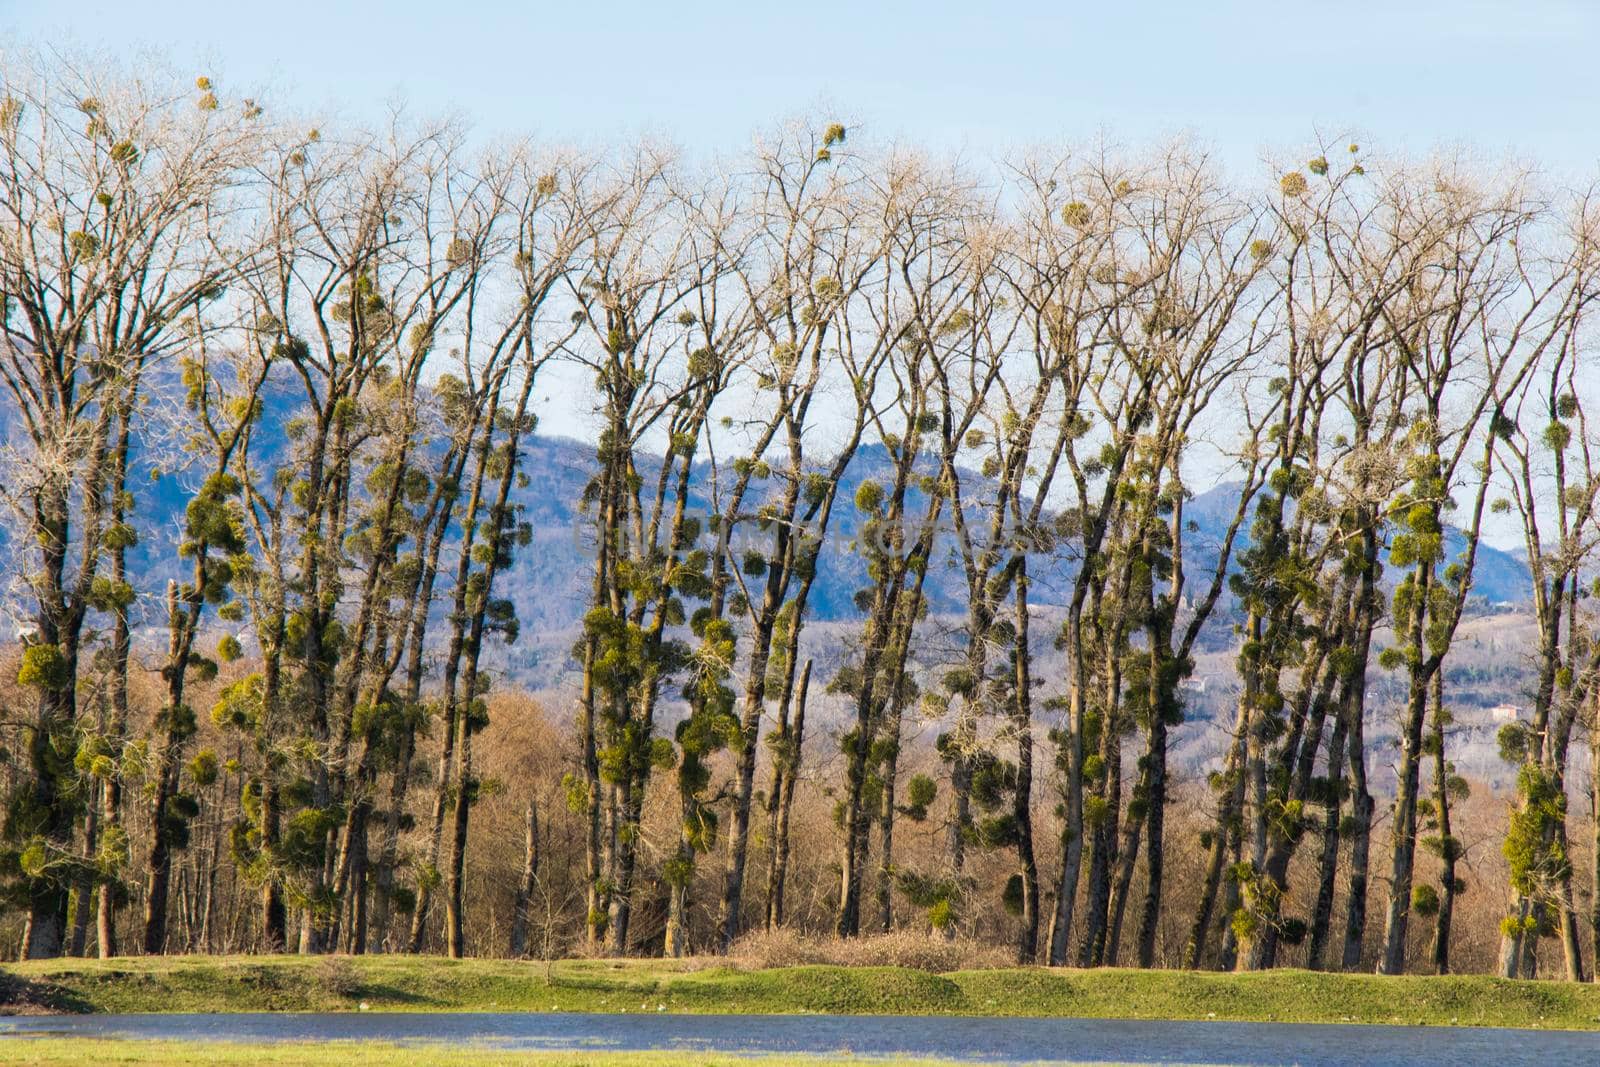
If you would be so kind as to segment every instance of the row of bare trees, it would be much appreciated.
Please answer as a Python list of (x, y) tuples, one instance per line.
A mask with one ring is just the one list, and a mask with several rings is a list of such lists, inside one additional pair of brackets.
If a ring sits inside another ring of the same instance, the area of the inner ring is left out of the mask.
[[(17, 684), (4, 698), (4, 894), (34, 955), (118, 951), (192, 948), (217, 899), (265, 951), (502, 951), (467, 939), (472, 811), (494, 787), (473, 751), (519, 623), (510, 561), (533, 542), (524, 466), (541, 388), (590, 419), (595, 449), (578, 514), (592, 560), (572, 650), (572, 745), (541, 757), (564, 768), (564, 806), (580, 830), (583, 890), (572, 941), (608, 953), (724, 951), (748, 928), (783, 926), (796, 782), (822, 773), (836, 812), (834, 932), (845, 937), (910, 925), (956, 935), (1003, 908), (1022, 962), (1269, 968), (1294, 944), (1314, 967), (1405, 970), (1425, 935), (1432, 968), (1447, 971), (1464, 848), (1451, 819), (1470, 788), (1451, 761), (1450, 663), (1485, 532), (1522, 533), (1538, 633), (1530, 717), (1500, 734), (1518, 784), (1506, 837), (1502, 973), (1532, 976), (1541, 937), (1557, 937), (1570, 979), (1600, 955), (1600, 921), (1583, 913), (1568, 812), (1574, 740), (1593, 738), (1600, 654), (1589, 598), (1597, 536), (1591, 301), (1600, 293), (1594, 204), (1456, 161), (1380, 162), (1340, 144), (1241, 189), (1186, 142), (1143, 153), (1037, 151), (982, 171), (904, 151), (864, 150), (841, 124), (783, 126), (718, 171), (692, 167), (663, 147), (595, 157), (518, 145), (477, 149), (451, 124), (320, 131), (198, 82), (119, 76), (54, 57), (0, 74), (0, 304), (8, 596), (20, 620)], [(1201, 871), (1182, 959), (1162, 954), (1175, 730), (1193, 718), (1186, 687), (1202, 646), (1232, 649), (1239, 694), (1211, 775)], [(541, 811), (530, 801), (509, 951), (524, 954), (541, 878)], [(818, 679), (817, 603), (850, 579), (852, 633)], [(1388, 779), (1367, 733), (1393, 721), (1400, 736), (1387, 838), (1374, 836)], [(902, 819), (938, 827), (938, 862), (905, 862)], [(995, 855), (1011, 870), (998, 901), (983, 895), (973, 861)], [(1195, 516), (1196, 487), (1231, 484), (1222, 515)], [(670, 796), (671, 840), (650, 840), (646, 807)], [(656, 884), (667, 901), (661, 930), (634, 921)], [(903, 758), (925, 728), (937, 733), (935, 768)], [(1386, 673), (1405, 695), (1397, 707), (1369, 699)], [(174, 862), (192, 849), (211, 857), (205, 877)], [(1382, 914), (1382, 944), (1368, 945), (1368, 904)], [(843, 710), (819, 730), (807, 699)], [(204, 725), (194, 693), (216, 694)]]

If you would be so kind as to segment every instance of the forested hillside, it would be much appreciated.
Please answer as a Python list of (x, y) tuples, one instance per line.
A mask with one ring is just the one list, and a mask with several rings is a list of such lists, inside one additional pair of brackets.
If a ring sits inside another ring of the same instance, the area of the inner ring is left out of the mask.
[[(543, 692), (555, 691), (578, 670), (569, 650), (588, 604), (583, 572), (593, 557), (592, 535), (582, 510), (582, 495), (597, 465), (593, 445), (569, 438), (539, 435), (527, 441), (524, 463), (528, 484), (513, 489), (512, 498), (531, 530), (530, 550), (516, 555), (500, 579), (506, 597), (514, 601), (529, 638), (495, 651), (496, 664), (518, 683)], [(141, 537), (129, 553), (130, 565), (155, 586), (180, 575), (175, 550), (194, 474), (184, 462), (174, 463), (160, 440), (134, 442), (132, 468), (149, 480), (132, 523)], [(837, 534), (822, 552), (808, 614), (817, 621), (848, 621), (861, 616), (853, 596), (866, 582), (866, 563), (850, 548), (862, 518), (849, 511), (838, 516)], [(1196, 528), (1185, 546), (1187, 567), (1202, 571), (1213, 570), (1242, 486), (1226, 481), (1190, 499), (1185, 512)], [(1480, 611), (1524, 605), (1532, 585), (1527, 566), (1518, 555), (1485, 543), (1481, 548), (1472, 591)], [(942, 615), (960, 611), (965, 599), (958, 558), (941, 543), (924, 586), (929, 612)], [(1066, 555), (1043, 560), (1035, 579), (1034, 607), (1042, 609), (1066, 605), (1077, 562)], [(841, 477), (842, 494), (852, 497), (862, 481), (882, 477), (889, 466), (883, 446), (866, 444), (857, 451)], [(1238, 619), (1234, 597), (1225, 596), (1213, 613), (1202, 640), (1206, 647), (1234, 649)], [(263, 423), (282, 425), (294, 416), (296, 400), (290, 388), (265, 399)], [(713, 471), (703, 462), (691, 472), (691, 503), (704, 509)], [(161, 626), (160, 610), (143, 611), (135, 604), (135, 627)], [(1460, 532), (1451, 530), (1446, 555), (1458, 556), (1464, 543)], [(4, 528), (0, 528), (0, 558), (15, 559)], [(1521, 690), (1508, 685), (1494, 700), (1520, 700)], [(659, 469), (660, 457), (646, 453), (639, 462), (648, 469)], [(11, 615), (26, 618), (26, 606), (13, 601)], [(991, 484), (974, 471), (963, 472), (976, 485)], [(0, 440), (12, 437), (0, 414)], [(1238, 534), (1238, 544), (1248, 544), (1248, 529)], [(843, 647), (816, 651), (843, 656)]]

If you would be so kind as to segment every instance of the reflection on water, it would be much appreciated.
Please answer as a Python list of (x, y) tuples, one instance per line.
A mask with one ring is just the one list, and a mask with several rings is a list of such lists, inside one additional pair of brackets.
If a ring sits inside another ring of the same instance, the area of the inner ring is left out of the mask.
[(1156, 1064), (1302, 1065), (1306, 1067), (1458, 1067), (1489, 1062), (1501, 1067), (1600, 1064), (1600, 1034), (1552, 1031), (1366, 1026), (966, 1017), (675, 1015), (651, 1014), (518, 1013), (279, 1013), (48, 1016), (0, 1019), (0, 1060), (8, 1037), (45, 1036), (252, 1042), (374, 1040), (402, 1043), (435, 1042), (531, 1050), (605, 1049), (917, 1056), (995, 1063), (1058, 1061)]

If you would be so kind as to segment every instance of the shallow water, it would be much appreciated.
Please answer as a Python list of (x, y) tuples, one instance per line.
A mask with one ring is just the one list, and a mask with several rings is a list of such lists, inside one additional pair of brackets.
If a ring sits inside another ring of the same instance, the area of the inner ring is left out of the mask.
[(554, 1050), (597, 1049), (931, 1056), (991, 1064), (1048, 1061), (1184, 1064), (1423, 1067), (1600, 1065), (1600, 1033), (1460, 1028), (1016, 1018), (786, 1015), (782, 1016), (550, 1013), (252, 1013), (49, 1016), (0, 1019), (0, 1060), (4, 1060), (5, 1039), (34, 1035), (206, 1041), (270, 1042), (360, 1040)]

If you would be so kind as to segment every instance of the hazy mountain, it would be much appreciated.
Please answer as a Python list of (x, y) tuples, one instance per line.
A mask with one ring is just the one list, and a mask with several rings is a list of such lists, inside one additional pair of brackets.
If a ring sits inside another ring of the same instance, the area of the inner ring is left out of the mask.
[[(1197, 496), (1185, 505), (1185, 519), (1195, 523), (1200, 529), (1188, 535), (1185, 556), (1191, 579), (1199, 579), (1196, 567), (1204, 567), (1208, 572), (1215, 567), (1216, 551), (1235, 513), (1240, 489), (1239, 483), (1227, 482)], [(1474, 569), (1472, 595), (1490, 603), (1522, 604), (1531, 598), (1531, 574), (1522, 550), (1505, 550), (1480, 541)], [(1459, 529), (1449, 527), (1446, 533), (1446, 562), (1456, 560), (1466, 550), (1466, 539)], [(1250, 543), (1250, 519), (1247, 515), (1235, 545), (1234, 557)]]
[[(504, 651), (504, 665), (533, 685), (549, 685), (571, 669), (570, 649), (576, 626), (587, 606), (592, 578), (591, 534), (578, 510), (583, 491), (595, 468), (592, 444), (542, 434), (525, 442), (525, 468), (529, 481), (515, 496), (533, 530), (532, 544), (517, 551), (500, 591), (514, 601), (523, 624), (519, 646)], [(167, 577), (178, 575), (174, 547), (188, 496), (205, 472), (179, 468), (176, 431), (169, 430), (161, 439), (140, 440), (131, 480), (139, 501), (134, 520), (142, 537), (131, 562), (143, 592), (158, 594)], [(863, 447), (845, 470), (810, 604), (810, 618), (820, 623), (847, 623), (856, 618), (855, 595), (867, 582), (865, 567), (853, 543), (863, 520), (853, 502), (861, 481), (891, 477), (891, 457), (881, 445)], [(1238, 483), (1225, 483), (1197, 496), (1186, 505), (1185, 563), (1193, 594), (1201, 592), (1215, 569), (1216, 555), (1237, 506)], [(1490, 603), (1527, 600), (1529, 572), (1521, 557), (1487, 545), (1480, 547), (1474, 593)], [(931, 616), (960, 615), (966, 602), (965, 579), (948, 533), (940, 539), (925, 585)], [(266, 466), (285, 443), (284, 426), (303, 397), (296, 382), (282, 379), (269, 389), (266, 418), (255, 441)], [(1067, 554), (1035, 560), (1030, 566), (1033, 602), (1043, 611), (1066, 604), (1077, 561)], [(701, 463), (692, 476), (694, 510), (709, 511), (714, 484), (711, 466)], [(1232, 596), (1224, 592), (1209, 645), (1220, 648), (1231, 644)], [(765, 492), (779, 492), (776, 478), (751, 490), (750, 508), (758, 507)], [(0, 440), (21, 430), (0, 411)], [(914, 490), (908, 513), (920, 519), (925, 501)], [(640, 465), (648, 480), (660, 461), (645, 457)], [(848, 640), (849, 626), (828, 627), (835, 640)], [(1465, 545), (1460, 533), (1450, 535), (1452, 556)], [(1235, 550), (1248, 545), (1248, 521)], [(6, 556), (5, 533), (0, 530), (0, 557)], [(968, 472), (976, 486), (984, 480)]]

